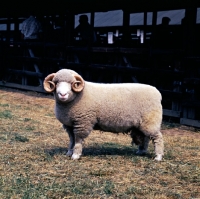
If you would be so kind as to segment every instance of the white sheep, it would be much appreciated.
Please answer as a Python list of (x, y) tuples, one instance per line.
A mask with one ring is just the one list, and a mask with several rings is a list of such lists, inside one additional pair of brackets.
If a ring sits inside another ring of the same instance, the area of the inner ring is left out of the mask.
[(73, 70), (63, 69), (47, 76), (44, 81), (44, 89), (48, 92), (53, 92), (55, 100), (55, 114), (57, 119), (62, 123), (70, 138), (70, 142), (67, 155), (72, 156), (72, 160), (79, 159), (82, 154), (82, 142), (90, 133), (93, 129), (97, 129), (116, 133), (121, 132), (131, 132), (132, 143), (139, 145), (137, 154), (145, 154), (147, 151), (149, 140), (152, 139), (154, 146), (156, 155), (155, 160), (161, 161), (164, 153), (163, 137), (160, 130), (162, 119), (162, 115), (161, 94), (155, 87), (148, 85), (136, 83), (106, 84), (93, 83), (84, 81), (82, 77)]

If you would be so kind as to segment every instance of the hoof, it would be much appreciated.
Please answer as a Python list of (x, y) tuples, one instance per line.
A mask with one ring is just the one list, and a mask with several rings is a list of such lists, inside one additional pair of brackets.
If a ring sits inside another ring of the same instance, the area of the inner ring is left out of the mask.
[(162, 155), (158, 154), (160, 155), (158, 155), (153, 159), (157, 161), (162, 161)]
[(80, 155), (76, 154), (73, 154), (72, 156), (72, 160), (76, 160), (80, 158)]
[(73, 150), (68, 150), (68, 151), (66, 155), (68, 156), (72, 156), (73, 152)]
[(138, 155), (145, 155), (146, 154), (146, 150), (139, 150), (135, 153)]

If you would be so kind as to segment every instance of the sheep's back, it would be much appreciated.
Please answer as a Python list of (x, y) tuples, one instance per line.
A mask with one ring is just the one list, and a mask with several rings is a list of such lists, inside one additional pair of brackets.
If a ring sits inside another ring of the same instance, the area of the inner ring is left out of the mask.
[(140, 84), (98, 84), (94, 83), (86, 82), (82, 98), (86, 98), (85, 100), (81, 100), (85, 103), (83, 105), (85, 110), (95, 111), (96, 117), (101, 128), (105, 130), (116, 131), (125, 131), (134, 126), (139, 126), (143, 122), (144, 118), (148, 118), (150, 114), (156, 113), (159, 117), (158, 122), (162, 119), (160, 115), (162, 115), (161, 96), (158, 90), (154, 87), (148, 85)]

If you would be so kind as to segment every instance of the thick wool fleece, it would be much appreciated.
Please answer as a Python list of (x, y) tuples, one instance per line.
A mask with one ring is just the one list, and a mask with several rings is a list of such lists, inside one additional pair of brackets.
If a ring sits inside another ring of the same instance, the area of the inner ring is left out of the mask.
[[(85, 82), (85, 87), (82, 92), (77, 94), (77, 97), (70, 103), (63, 106), (59, 104), (56, 108), (57, 116), (59, 120), (66, 125), (70, 126), (76, 122), (79, 126), (80, 131), (80, 123), (83, 128), (93, 128), (97, 124), (102, 130), (114, 132), (124, 132), (129, 130), (133, 127), (137, 128), (146, 134), (146, 133), (151, 136), (155, 132), (160, 131), (160, 127), (162, 119), (162, 115), (161, 96), (157, 89), (151, 86), (142, 84), (100, 84)], [(65, 112), (64, 117), (58, 114)], [(81, 128), (81, 131), (85, 130)]]
[(60, 82), (65, 82), (72, 83), (75, 79), (73, 75), (70, 74), (73, 74), (78, 75), (75, 71), (71, 70), (69, 70), (63, 69), (65, 70), (61, 70), (57, 72), (53, 79), (53, 82), (57, 83)]
[[(133, 83), (115, 84), (102, 84), (87, 82), (86, 81), (83, 90), (79, 93), (73, 92), (74, 98), (73, 100), (67, 103), (65, 102), (61, 102), (55, 98), (56, 99), (55, 110), (55, 114), (58, 120), (63, 124), (69, 135), (70, 139), (69, 154), (75, 154), (71, 157), (74, 159), (78, 159), (82, 152), (82, 148), (80, 144), (84, 138), (86, 138), (93, 129), (97, 127), (102, 130), (113, 132), (123, 132), (132, 131), (136, 129), (143, 133), (145, 137), (144, 142), (139, 146), (139, 150), (146, 152), (148, 147), (149, 137), (153, 140), (156, 155), (163, 155), (163, 139), (160, 130), (162, 120), (162, 116), (161, 93), (154, 87), (149, 85)], [(65, 73), (59, 72), (55, 74), (54, 81), (64, 81), (70, 83), (74, 80), (73, 74), (78, 74), (69, 70), (71, 74), (69, 78), (69, 72)], [(56, 91), (54, 93), (56, 96)]]

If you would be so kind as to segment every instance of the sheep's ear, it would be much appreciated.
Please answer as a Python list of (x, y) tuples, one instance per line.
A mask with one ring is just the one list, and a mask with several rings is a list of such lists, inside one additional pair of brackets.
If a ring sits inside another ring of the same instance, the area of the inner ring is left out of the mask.
[(81, 92), (83, 89), (85, 84), (83, 78), (81, 76), (77, 75), (74, 74), (74, 76), (76, 80), (72, 83), (72, 87), (73, 91), (77, 92)]
[(51, 73), (53, 74), (49, 74), (44, 80), (43, 84), (45, 91), (49, 92), (50, 93), (54, 91), (56, 86), (55, 87), (55, 83), (51, 80), (54, 78), (55, 74), (56, 73)]

